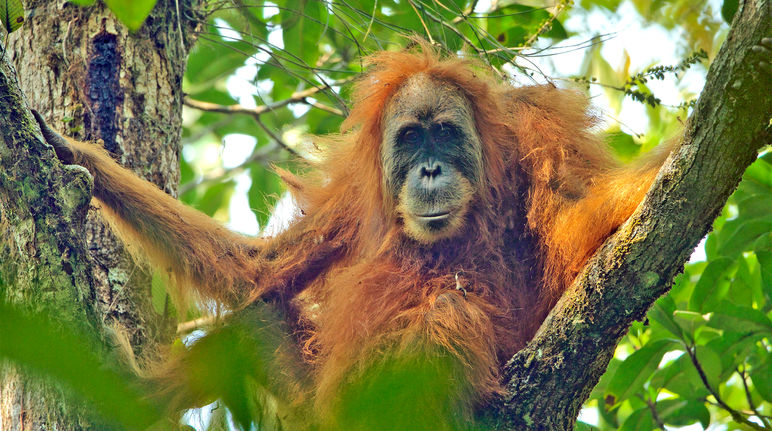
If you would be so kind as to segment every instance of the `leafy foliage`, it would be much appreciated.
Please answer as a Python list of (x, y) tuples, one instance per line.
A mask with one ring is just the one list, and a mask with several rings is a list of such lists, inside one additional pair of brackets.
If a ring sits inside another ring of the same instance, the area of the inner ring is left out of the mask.
[(97, 421), (102, 420), (109, 424), (116, 424), (131, 430), (143, 430), (162, 420), (161, 410), (147, 401), (135, 378), (105, 365), (108, 361), (96, 340), (71, 328), (62, 328), (48, 316), (26, 312), (0, 300), (0, 360), (9, 360), (22, 365), (31, 374), (56, 381), (63, 387), (66, 393), (78, 403), (88, 402)]

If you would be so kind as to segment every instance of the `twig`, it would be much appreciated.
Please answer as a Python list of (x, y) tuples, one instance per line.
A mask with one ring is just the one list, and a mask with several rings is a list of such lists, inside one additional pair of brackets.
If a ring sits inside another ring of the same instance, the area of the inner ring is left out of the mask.
[(654, 422), (658, 425), (660, 429), (665, 430), (665, 426), (664, 422), (660, 418), (656, 409), (656, 401), (653, 401), (647, 400), (642, 397), (641, 398), (646, 404), (649, 408), (651, 412)]
[(194, 108), (211, 112), (230, 113), (241, 113), (255, 116), (259, 116), (267, 112), (278, 109), (293, 103), (301, 103), (304, 98), (312, 96), (322, 91), (329, 89), (334, 86), (340, 86), (352, 81), (357, 76), (351, 76), (331, 83), (317, 86), (293, 93), (289, 98), (268, 104), (259, 106), (253, 109), (244, 107), (238, 104), (232, 105), (220, 105), (207, 102), (198, 101), (185, 97), (184, 102), (186, 105)]
[(216, 322), (217, 318), (214, 316), (207, 316), (199, 318), (189, 321), (179, 323), (177, 327), (177, 334), (186, 334), (191, 332), (202, 327), (210, 326)]
[(249, 8), (254, 6), (245, 4), (243, 0), (233, 0), (233, 2), (236, 6), (236, 9), (240, 15), (241, 15), (248, 21), (250, 25), (260, 28), (261, 27), (265, 27), (267, 24), (258, 18), (250, 12)]
[(312, 102), (307, 99), (304, 99), (303, 102), (310, 106), (337, 116), (345, 116), (344, 112), (338, 109), (321, 103), (317, 101)]
[[(198, 101), (185, 96), (183, 103), (187, 106), (200, 110), (209, 112), (251, 115), (262, 129), (283, 148), (295, 156), (300, 156), (297, 152), (271, 131), (260, 121), (260, 116), (265, 113), (276, 107), (277, 104), (272, 104), (272, 108), (267, 105), (263, 105), (253, 109), (245, 107), (239, 104), (229, 105), (221, 105), (208, 102)], [(289, 103), (282, 103), (279, 107), (284, 106)], [(295, 102), (301, 102), (299, 100)]]
[(463, 20), (464, 22), (473, 12), (474, 14), (474, 9), (476, 8), (478, 1), (479, 0), (473, 0), (470, 5), (463, 13), (452, 20), (452, 23), (455, 24)]
[(176, 12), (176, 18), (179, 36), (180, 48), (183, 56), (187, 56), (188, 53), (186, 49), (184, 41), (182, 28), (181, 21), (182, 20), (180, 12), (179, 0), (175, 0)]
[(268, 127), (263, 122), (259, 116), (254, 118), (259, 127), (268, 135), (271, 139), (282, 147), (295, 157), (300, 159), (304, 159), (295, 149), (291, 147), (282, 139), (277, 135)]
[(550, 28), (553, 22), (562, 11), (566, 9), (568, 5), (568, 1), (564, 0), (555, 5), (555, 12), (550, 13), (550, 17), (547, 19), (545, 21), (535, 33), (530, 36), (528, 40), (522, 46), (530, 46), (545, 32)]
[(311, 104), (305, 99), (334, 86), (343, 85), (353, 80), (356, 76), (352, 76), (327, 84), (313, 87), (293, 93), (289, 98), (272, 103), (259, 106), (255, 108), (247, 108), (239, 104), (229, 105), (221, 105), (208, 102), (198, 101), (186, 96), (183, 101), (185, 105), (195, 109), (211, 112), (235, 114), (233, 113), (251, 115), (262, 129), (276, 142), (282, 147), (294, 156), (302, 158), (300, 154), (286, 143), (260, 120), (260, 116), (266, 113), (286, 106), (293, 103), (304, 103), (317, 108), (336, 115), (344, 116), (347, 114), (342, 111), (317, 102)]
[(480, 50), (474, 45), (472, 41), (453, 25), (425, 10), (426, 15), (432, 20), (455, 33), (455, 34), (475, 51), (476, 54), (481, 54)]
[(435, 43), (429, 30), (427, 26), (412, 0), (408, 0), (408, 2), (416, 14), (424, 29), (428, 39), (429, 39), (430, 44), (434, 45)]
[(772, 425), (766, 417), (759, 412), (755, 404), (752, 399), (752, 395), (747, 383), (746, 377), (745, 366), (742, 371), (737, 367), (736, 372), (740, 375), (746, 397), (749, 407), (756, 417), (757, 417), (761, 420), (765, 427), (772, 428)]
[(197, 187), (214, 183), (222, 182), (222, 181), (233, 177), (244, 171), (249, 164), (257, 162), (266, 162), (270, 160), (269, 156), (277, 150), (280, 145), (276, 142), (272, 144), (258, 149), (249, 157), (240, 164), (231, 168), (225, 169), (216, 175), (212, 175), (204, 177), (196, 181), (189, 182), (180, 186), (178, 194), (181, 195)]
[(728, 412), (736, 422), (741, 423), (756, 430), (763, 431), (767, 429), (749, 420), (740, 412), (729, 406), (720, 396), (717, 389), (714, 389), (710, 384), (703, 369), (700, 364), (697, 358), (694, 346), (689, 346), (687, 345), (685, 349), (697, 371), (701, 380), (705, 386), (713, 396), (720, 407)]

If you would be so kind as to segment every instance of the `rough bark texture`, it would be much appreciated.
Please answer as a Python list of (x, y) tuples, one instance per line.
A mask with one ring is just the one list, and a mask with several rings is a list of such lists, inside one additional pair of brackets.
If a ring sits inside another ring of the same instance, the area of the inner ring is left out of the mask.
[[(85, 245), (78, 230), (87, 211), (91, 185), (90, 178), (82, 169), (52, 163), (53, 151), (32, 133), (34, 121), (25, 108), (24, 98), (8, 61), (0, 63), (0, 232), (0, 294), (12, 301), (25, 304), (31, 308), (55, 311), (64, 325), (80, 327), (87, 321), (96, 330), (100, 327), (98, 317), (91, 305), (94, 295)], [(42, 419), (33, 409), (38, 407), (41, 399), (55, 400), (58, 394), (54, 389), (45, 389), (37, 383), (22, 379), (11, 367), (0, 365), (3, 380), (0, 386), (0, 430), (41, 429)], [(52, 402), (52, 406), (66, 411), (72, 409), (63, 403)], [(70, 422), (77, 418), (77, 413), (68, 415)], [(38, 390), (28, 391), (30, 385), (35, 386)], [(63, 425), (54, 420), (51, 425)]]
[[(15, 63), (19, 83), (5, 61), (0, 68), (0, 221), (3, 240), (0, 244), (0, 280), (7, 288), (4, 296), (27, 307), (51, 309), (65, 323), (90, 322), (93, 331), (101, 333), (106, 325), (117, 325), (125, 330), (138, 354), (169, 338), (173, 321), (155, 312), (150, 302), (150, 274), (135, 264), (89, 204), (91, 179), (81, 167), (62, 167), (47, 146), (33, 134), (35, 122), (22, 107), (25, 99), (16, 89), (19, 84), (28, 103), (46, 117), (53, 128), (81, 140), (101, 139), (119, 162), (174, 196), (178, 182), (182, 100), (181, 82), (187, 53), (201, 9), (202, 0), (160, 0), (140, 31), (131, 34), (101, 3), (85, 9), (64, 1), (32, 0), (26, 1), (27, 19), (22, 29), (10, 35), (7, 57)], [(7, 366), (0, 382), (0, 429), (6, 431), (48, 429), (90, 429), (92, 424), (81, 418), (51, 388), (24, 378)], [(177, 16), (178, 5), (183, 19)]]
[(763, 54), (750, 51), (761, 39), (772, 35), (772, 2), (768, 0), (746, 1), (738, 11), (727, 39), (711, 66), (703, 92), (687, 126), (682, 144), (669, 159), (647, 197), (630, 220), (598, 252), (549, 316), (532, 342), (512, 359), (505, 370), (509, 395), (489, 413), (493, 429), (572, 430), (582, 404), (606, 368), (617, 344), (633, 321), (642, 319), (655, 300), (667, 291), (700, 239), (706, 234), (746, 168), (756, 158), (758, 149), (772, 142), (772, 127), (769, 122), (772, 112), (772, 77), (755, 69)]

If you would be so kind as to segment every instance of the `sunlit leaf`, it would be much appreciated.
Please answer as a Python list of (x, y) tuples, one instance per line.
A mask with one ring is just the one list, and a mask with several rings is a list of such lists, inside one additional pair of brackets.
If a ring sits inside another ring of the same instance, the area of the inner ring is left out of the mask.
[(657, 402), (656, 406), (660, 419), (666, 424), (679, 427), (690, 425), (698, 421), (703, 428), (707, 428), (710, 423), (710, 414), (703, 402), (692, 399), (674, 398), (660, 401)]
[(721, 16), (727, 23), (731, 23), (738, 8), (739, 4), (739, 0), (724, 0), (722, 4), (721, 11)]
[(581, 421), (577, 421), (576, 425), (575, 423), (574, 431), (595, 431), (599, 430), (599, 428), (590, 424)]
[(767, 234), (772, 231), (772, 215), (747, 220), (743, 218), (728, 221), (724, 227), (725, 233), (721, 233), (721, 240), (718, 246), (718, 251), (721, 255), (728, 256), (734, 256), (746, 250), (761, 236)]
[(24, 5), (21, 0), (0, 0), (0, 20), (8, 33), (10, 33), (21, 27), (24, 22)]
[(768, 402), (772, 402), (772, 358), (767, 357), (766, 361), (760, 365), (753, 368), (750, 374), (752, 382), (755, 387), (756, 391), (760, 394), (762, 398)]
[(203, 196), (198, 202), (197, 208), (206, 214), (212, 216), (219, 210), (227, 206), (226, 203), (230, 201), (230, 198), (234, 190), (235, 185), (235, 181), (228, 181), (219, 183), (207, 188)]
[(720, 258), (709, 262), (696, 285), (689, 301), (689, 310), (693, 310), (698, 312), (703, 313), (713, 310), (721, 301), (728, 291), (731, 280), (731, 272), (736, 269), (734, 260), (727, 258)]
[(738, 306), (728, 302), (723, 302), (712, 314), (708, 323), (710, 326), (732, 332), (745, 333), (755, 332), (772, 333), (772, 321), (761, 311), (748, 307)]
[(336, 429), (371, 431), (409, 430), (420, 431), (459, 431), (468, 429), (463, 426), (458, 413), (460, 398), (458, 394), (463, 393), (463, 380), (452, 377), (461, 372), (460, 365), (453, 356), (446, 353), (434, 352), (418, 352), (388, 357), (370, 366), (351, 380), (342, 391), (339, 411), (336, 415), (338, 421)]
[(142, 24), (154, 7), (156, 0), (105, 0), (105, 2), (118, 19), (122, 21), (130, 30), (136, 30), (140, 28)]
[(676, 310), (676, 306), (671, 297), (669, 296), (664, 296), (657, 300), (649, 312), (648, 317), (662, 326), (678, 338), (683, 338), (683, 330), (673, 317)]
[(327, 21), (327, 10), (324, 2), (311, 0), (291, 0), (284, 2), (278, 2), (288, 7), (281, 10), (282, 21), (281, 25), (284, 44), (284, 48), (298, 60), (314, 68), (320, 54), (318, 46)]
[(675, 347), (674, 343), (670, 340), (659, 340), (646, 345), (629, 356), (620, 366), (616, 371), (608, 385), (607, 392), (615, 398), (615, 404), (627, 399), (642, 388), (643, 383), (649, 379), (665, 353)]
[(284, 190), (284, 186), (281, 180), (273, 170), (258, 166), (253, 166), (250, 170), (250, 176), (252, 183), (248, 193), (249, 205), (253, 212), (256, 216), (261, 227), (265, 227), (271, 214), (271, 211)]
[(640, 146), (634, 140), (632, 136), (621, 131), (614, 131), (616, 132), (609, 133), (606, 138), (608, 145), (612, 147), (617, 155), (624, 160), (630, 160), (640, 152)]
[(619, 431), (651, 431), (654, 427), (653, 417), (652, 416), (651, 411), (648, 407), (644, 407), (637, 410), (630, 414), (619, 429)]

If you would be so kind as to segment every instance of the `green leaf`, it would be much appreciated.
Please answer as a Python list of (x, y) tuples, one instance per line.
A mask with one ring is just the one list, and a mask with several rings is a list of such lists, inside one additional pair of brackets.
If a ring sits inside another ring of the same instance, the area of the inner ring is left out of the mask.
[[(697, 346), (696, 349), (695, 354), (697, 361), (702, 369), (708, 382), (713, 389), (718, 390), (718, 386), (721, 380), (722, 368), (722, 364), (721, 357), (714, 350), (707, 346)], [(696, 367), (693, 371), (697, 372)]]
[(694, 338), (693, 335), (697, 329), (706, 323), (708, 319), (702, 314), (696, 312), (681, 310), (676, 310), (673, 315), (674, 319), (679, 325), (682, 328)]
[(767, 194), (749, 193), (747, 196), (737, 200), (737, 206), (740, 217), (744, 219), (761, 218), (766, 216), (772, 213), (772, 190), (769, 190)]
[(735, 256), (748, 249), (759, 237), (772, 231), (772, 215), (767, 215), (766, 217), (762, 217), (750, 219), (740, 218), (728, 221), (723, 228), (719, 238), (718, 251), (722, 256)]
[(552, 25), (550, 29), (544, 33), (544, 36), (554, 39), (558, 41), (568, 38), (567, 32), (559, 20), (555, 19), (552, 23)]
[[(189, 94), (195, 95), (205, 92), (212, 91), (212, 87), (218, 84), (224, 87), (224, 79), (233, 74), (236, 68), (243, 66), (248, 57), (252, 55), (257, 51), (257, 47), (244, 41), (225, 40), (212, 35), (216, 42), (210, 42), (202, 41), (196, 44), (189, 57), (185, 73), (185, 91)], [(225, 88), (218, 88), (214, 90), (222, 92)]]
[(230, 198), (234, 190), (235, 182), (231, 180), (225, 182), (216, 184), (208, 188), (201, 199), (197, 203), (197, 208), (201, 211), (210, 216), (213, 216), (216, 212), (222, 208), (227, 208), (230, 202)]
[(574, 431), (598, 431), (599, 429), (598, 427), (591, 425), (581, 421), (577, 421), (574, 428)]
[(655, 429), (653, 419), (649, 407), (645, 407), (637, 410), (630, 414), (619, 429), (619, 431), (650, 431)]
[(689, 301), (688, 309), (704, 313), (712, 310), (718, 305), (728, 292), (731, 280), (730, 273), (736, 268), (734, 259), (724, 258), (719, 258), (709, 262), (696, 285)]
[(680, 427), (690, 425), (699, 421), (703, 428), (707, 428), (710, 423), (710, 414), (708, 410), (702, 402), (692, 399), (674, 398), (658, 401), (656, 404), (658, 415), (663, 422), (669, 425)]
[(707, 343), (708, 348), (716, 352), (721, 352), (722, 368), (723, 378), (729, 375), (736, 370), (738, 366), (746, 361), (756, 349), (756, 343), (764, 339), (765, 335), (761, 333), (750, 333), (724, 332), (722, 336), (714, 338)]
[(680, 339), (684, 338), (683, 330), (673, 317), (676, 309), (676, 305), (670, 295), (666, 295), (657, 300), (651, 309), (648, 314), (649, 319), (661, 325), (674, 335)]
[(761, 251), (757, 250), (755, 253), (756, 257), (759, 262), (762, 288), (763, 295), (767, 302), (772, 298), (772, 251)]
[(327, 17), (326, 3), (314, 0), (289, 0), (284, 3), (286, 7), (279, 12), (282, 18), (281, 25), (285, 51), (293, 54), (310, 67), (314, 67), (320, 54), (319, 46)]
[(752, 368), (750, 375), (751, 379), (756, 390), (765, 401), (772, 402), (772, 358), (767, 357), (766, 361), (759, 366)]
[(708, 323), (709, 326), (731, 332), (742, 333), (750, 333), (754, 332), (767, 333), (772, 332), (772, 323), (768, 317), (762, 312), (753, 308), (744, 306), (738, 306), (728, 302), (723, 302), (712, 314)]
[(609, 363), (604, 373), (601, 377), (597, 385), (593, 389), (589, 399), (599, 399), (599, 403), (604, 403), (603, 399), (607, 391), (608, 384), (613, 377), (622, 361), (616, 358), (612, 358)]
[(249, 205), (256, 216), (261, 229), (265, 227), (271, 215), (273, 207), (285, 189), (282, 181), (274, 171), (258, 165), (254, 165), (250, 170), (250, 176), (252, 183), (248, 192)]
[(739, 0), (724, 0), (721, 9), (721, 16), (727, 23), (731, 24), (734, 16), (738, 8), (739, 4)]
[(9, 34), (21, 27), (24, 21), (24, 6), (21, 0), (0, 0), (0, 20)]
[(709, 393), (702, 383), (688, 355), (684, 353), (674, 361), (657, 370), (654, 374), (650, 382), (650, 387), (663, 388), (673, 393), (686, 397), (694, 398), (706, 395)]
[(161, 418), (160, 412), (164, 407), (151, 405), (133, 386), (135, 382), (105, 366), (103, 358), (97, 354), (100, 345), (94, 340), (46, 316), (26, 313), (0, 301), (0, 359), (9, 360), (19, 365), (29, 372), (52, 379), (77, 397), (79, 402), (87, 402), (90, 409), (103, 418), (117, 423), (130, 430), (144, 430)]
[(648, 380), (656, 369), (664, 354), (675, 346), (674, 342), (670, 340), (658, 340), (644, 346), (626, 358), (616, 371), (607, 388), (607, 393), (615, 398), (614, 404), (617, 404), (627, 399), (643, 388), (643, 384)]
[(606, 140), (607, 144), (612, 147), (617, 155), (624, 160), (630, 160), (639, 154), (640, 150), (640, 146), (634, 140), (632, 136), (619, 130), (608, 134)]
[(155, 5), (156, 0), (105, 0), (105, 2), (119, 20), (125, 24), (130, 30), (134, 31), (140, 28), (144, 21), (150, 13)]

